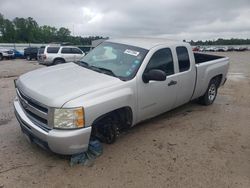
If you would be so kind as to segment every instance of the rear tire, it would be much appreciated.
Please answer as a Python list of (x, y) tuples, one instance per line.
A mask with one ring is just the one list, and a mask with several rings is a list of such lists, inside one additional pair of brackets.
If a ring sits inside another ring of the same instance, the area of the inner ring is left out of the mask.
[(62, 59), (58, 59), (54, 60), (54, 64), (53, 62), (54, 65), (65, 63), (66, 62)]
[(0, 60), (3, 60), (3, 56), (4, 55), (0, 54)]
[(26, 59), (29, 61), (31, 61), (31, 57), (29, 56), (30, 55), (26, 56)]
[(210, 82), (206, 92), (203, 96), (199, 98), (199, 102), (202, 104), (207, 106), (208, 105), (214, 104), (213, 103), (215, 99), (216, 99), (218, 87), (218, 84), (216, 79), (212, 79)]

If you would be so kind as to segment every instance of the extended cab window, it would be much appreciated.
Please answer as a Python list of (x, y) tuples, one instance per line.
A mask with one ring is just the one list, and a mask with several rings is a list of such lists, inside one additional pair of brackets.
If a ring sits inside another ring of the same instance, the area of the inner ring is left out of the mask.
[(58, 53), (59, 49), (59, 47), (48, 47), (47, 49), (47, 53)]
[(176, 49), (178, 61), (179, 67), (179, 71), (182, 72), (189, 70), (190, 66), (190, 61), (188, 51), (186, 47), (177, 47)]
[(171, 75), (174, 74), (174, 67), (172, 53), (170, 49), (168, 48), (163, 48), (165, 49), (161, 49), (154, 53), (149, 62), (146, 68), (145, 72), (147, 72), (153, 69), (158, 69), (164, 71), (167, 75)]
[(66, 54), (71, 54), (72, 53), (71, 48), (65, 48), (67, 47), (63, 48), (62, 47), (61, 53)]

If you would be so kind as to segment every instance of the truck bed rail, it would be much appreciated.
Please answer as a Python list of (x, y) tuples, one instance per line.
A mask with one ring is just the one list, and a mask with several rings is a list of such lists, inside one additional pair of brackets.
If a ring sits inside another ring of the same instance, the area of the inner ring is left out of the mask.
[(198, 53), (194, 53), (195, 63), (198, 64), (203, 63), (214, 60), (222, 58), (225, 58), (222, 56), (212, 55), (208, 54)]

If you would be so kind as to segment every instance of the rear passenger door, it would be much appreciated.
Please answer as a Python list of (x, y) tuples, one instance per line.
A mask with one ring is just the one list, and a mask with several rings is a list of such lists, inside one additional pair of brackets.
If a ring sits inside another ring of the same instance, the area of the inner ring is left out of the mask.
[(174, 105), (176, 100), (177, 91), (178, 79), (177, 75), (175, 74), (174, 61), (171, 49), (169, 48), (163, 48), (154, 52), (149, 61), (144, 71), (144, 72), (148, 72), (150, 70), (155, 69), (159, 69), (165, 72), (167, 76), (165, 81), (149, 81), (149, 83), (144, 83), (140, 77), (138, 80), (138, 121), (141, 121), (150, 118), (167, 111), (171, 109)]
[(74, 55), (74, 61), (79, 61), (84, 55), (84, 54), (80, 49), (76, 48), (72, 48), (72, 52)]
[(175, 105), (175, 107), (179, 106), (188, 102), (189, 102), (192, 96), (194, 90), (196, 77), (196, 71), (193, 63), (192, 65), (191, 62), (189, 54), (194, 52), (188, 50), (190, 50), (191, 49), (184, 46), (177, 46), (175, 50), (177, 58), (178, 71), (177, 76), (178, 74), (178, 88), (177, 97)]
[(75, 61), (75, 56), (72, 51), (72, 48), (68, 47), (64, 47), (61, 49), (61, 53), (62, 59), (63, 57), (66, 62), (71, 62)]

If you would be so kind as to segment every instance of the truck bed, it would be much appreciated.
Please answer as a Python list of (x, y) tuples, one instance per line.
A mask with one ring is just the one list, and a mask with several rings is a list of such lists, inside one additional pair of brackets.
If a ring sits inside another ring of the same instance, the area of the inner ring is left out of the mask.
[(194, 53), (195, 63), (198, 64), (204, 63), (209, 61), (216, 60), (221, 58), (225, 58), (222, 56), (212, 55), (208, 54), (198, 53)]
[(205, 93), (209, 83), (211, 79), (215, 76), (221, 76), (222, 83), (223, 83), (226, 77), (228, 71), (229, 65), (229, 59), (230, 58), (213, 55), (198, 53), (194, 53), (196, 72), (196, 82), (194, 91), (192, 99), (193, 99), (197, 98), (201, 96)]

